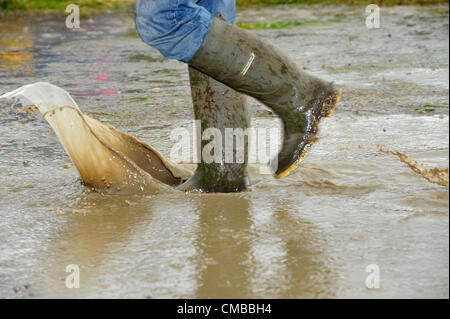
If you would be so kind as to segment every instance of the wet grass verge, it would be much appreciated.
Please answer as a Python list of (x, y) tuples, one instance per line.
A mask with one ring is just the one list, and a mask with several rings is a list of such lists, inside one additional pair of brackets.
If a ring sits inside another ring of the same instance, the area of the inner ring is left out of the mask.
[[(7, 10), (47, 10), (64, 11), (69, 4), (76, 4), (80, 6), (80, 8), (94, 10), (101, 10), (108, 9), (113, 10), (129, 8), (133, 6), (136, 0), (0, 0), (0, 8)], [(245, 6), (252, 5), (268, 5), (291, 4), (342, 4), (365, 5), (374, 3), (380, 5), (388, 6), (397, 5), (420, 5), (443, 4), (449, 2), (445, 0), (237, 0), (237, 5)]]
[(134, 4), (135, 0), (0, 0), (0, 8), (8, 10), (44, 10), (65, 11), (66, 7), (70, 4), (77, 4), (80, 8), (94, 10), (104, 10), (108, 9), (113, 10), (123, 9), (131, 7)]
[(427, 5), (449, 3), (445, 0), (237, 0), (237, 5), (260, 5), (262, 4), (267, 5), (290, 4), (342, 4), (361, 5), (376, 4), (382, 6), (405, 5)]

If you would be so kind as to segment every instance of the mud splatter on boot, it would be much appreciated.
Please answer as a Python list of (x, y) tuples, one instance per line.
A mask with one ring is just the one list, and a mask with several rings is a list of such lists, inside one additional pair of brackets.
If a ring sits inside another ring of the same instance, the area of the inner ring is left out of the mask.
[[(247, 168), (248, 146), (248, 141), (245, 137), (243, 145), (244, 150), (237, 150), (237, 142), (233, 146), (233, 163), (226, 163), (225, 152), (225, 129), (239, 129), (246, 130), (250, 124), (250, 119), (246, 97), (230, 88), (189, 66), (189, 71), (193, 103), (195, 118), (201, 122), (201, 132), (200, 139), (205, 130), (209, 128), (215, 128), (220, 131), (222, 138), (222, 154), (220, 154), (220, 161), (216, 161), (212, 163), (206, 163), (203, 158), (192, 177), (177, 189), (185, 191), (216, 192), (228, 193), (229, 192), (238, 192), (247, 188), (249, 183)], [(237, 163), (236, 159), (238, 151), (243, 151), (244, 159), (242, 163)], [(210, 141), (201, 141), (201, 152)]]
[(278, 156), (278, 166), (275, 172), (276, 176), (280, 178), (284, 177), (294, 170), (305, 156), (316, 139), (319, 123), (321, 118), (332, 114), (340, 98), (340, 92), (334, 89), (331, 83), (326, 82), (307, 73), (294, 62), (269, 43), (263, 41), (251, 32), (239, 28), (228, 22), (220, 14), (215, 16), (208, 35), (200, 48), (188, 64), (239, 92), (251, 96), (273, 110), (282, 119), (284, 130), (284, 136), (282, 148)]

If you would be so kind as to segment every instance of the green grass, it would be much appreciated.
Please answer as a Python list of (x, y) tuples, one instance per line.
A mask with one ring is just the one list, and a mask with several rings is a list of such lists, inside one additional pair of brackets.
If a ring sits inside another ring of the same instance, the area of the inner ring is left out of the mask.
[(249, 5), (272, 4), (351, 4), (366, 5), (374, 3), (374, 4), (390, 6), (395, 5), (424, 5), (444, 3), (448, 3), (448, 0), (237, 0), (237, 5)]
[(416, 108), (415, 112), (418, 113), (422, 114), (428, 112), (432, 112), (437, 108), (449, 108), (448, 103), (439, 103), (435, 104), (425, 104), (418, 108)]
[[(0, 0), (0, 8), (10, 10), (39, 10), (43, 9), (58, 10), (65, 10), (66, 6), (72, 3), (77, 4), (84, 8), (95, 9), (119, 9), (129, 7), (134, 3), (134, 0)], [(412, 5), (422, 5), (444, 3), (448, 3), (448, 0), (236, 0), (238, 5), (256, 5), (291, 4), (353, 4), (364, 5), (374, 3), (381, 5)]]
[(131, 6), (134, 1), (132, 0), (0, 0), (0, 8), (10, 10), (43, 10), (41, 9), (59, 10), (57, 11), (64, 10), (70, 4), (76, 4), (83, 8), (94, 9), (119, 9)]

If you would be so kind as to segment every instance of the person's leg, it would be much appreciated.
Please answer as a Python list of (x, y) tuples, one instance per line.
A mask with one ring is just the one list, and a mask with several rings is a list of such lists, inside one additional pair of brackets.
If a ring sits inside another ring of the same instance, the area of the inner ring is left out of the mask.
[(320, 119), (331, 114), (340, 99), (340, 92), (333, 88), (332, 83), (325, 82), (304, 72), (295, 62), (288, 58), (272, 45), (261, 40), (254, 33), (241, 29), (226, 21), (222, 14), (214, 17), (207, 37), (192, 59), (188, 61), (189, 65), (240, 92), (253, 97), (272, 109), (279, 115), (283, 123), (284, 131), (284, 138), (282, 148), (278, 156), (278, 168), (276, 172), (277, 177), (281, 178), (287, 176), (292, 170), (296, 168), (316, 139)]
[(199, 0), (201, 1), (197, 1), (197, 4), (207, 9), (213, 16), (219, 13), (223, 14), (228, 21), (234, 24), (236, 20), (236, 1), (234, 0)]
[(316, 139), (319, 123), (322, 117), (330, 115), (340, 99), (340, 92), (334, 89), (332, 83), (327, 83), (306, 73), (273, 46), (261, 40), (251, 32), (236, 27), (225, 21), (224, 17), (212, 16), (206, 8), (198, 4), (200, 0), (138, 0), (136, 7), (136, 22), (139, 33), (144, 41), (160, 50), (166, 57), (180, 60), (234, 89), (257, 99), (277, 113), (283, 122), (284, 132), (283, 146), (278, 156), (278, 168), (275, 175), (280, 178), (286, 176), (298, 165)]
[[(215, 156), (213, 163), (209, 163), (202, 153), (201, 163), (199, 163), (193, 176), (186, 182), (177, 188), (180, 190), (187, 191), (195, 190), (205, 192), (238, 192), (247, 188), (249, 184), (247, 169), (248, 151), (248, 141), (244, 138), (243, 144), (234, 143), (233, 136), (229, 141), (233, 143), (232, 150), (233, 159), (231, 163), (226, 162), (227, 158), (226, 155), (225, 129), (242, 129), (244, 132), (250, 125), (250, 118), (247, 105), (247, 100), (246, 96), (237, 92), (221, 83), (189, 66), (189, 72), (192, 96), (195, 118), (201, 122), (201, 131), (200, 140), (204, 132), (209, 129), (216, 129), (220, 134), (222, 138), (222, 151), (218, 156), (220, 160)], [(203, 152), (205, 146), (212, 142), (209, 140), (201, 140), (201, 152)], [(243, 149), (237, 149), (238, 144)], [(243, 155), (239, 160), (239, 154)]]
[(204, 7), (197, 4), (198, 0), (137, 0), (135, 5), (136, 13), (136, 28), (140, 36), (144, 42), (160, 51), (166, 58), (178, 60), (185, 62), (192, 58), (203, 42), (209, 30), (212, 20), (212, 14)]
[[(220, 132), (222, 137), (222, 151), (219, 162), (207, 163), (203, 157), (196, 171), (190, 179), (177, 189), (187, 191), (196, 190), (206, 192), (237, 192), (247, 188), (249, 183), (247, 174), (248, 140), (244, 138), (243, 149), (237, 149), (238, 142), (233, 143), (233, 163), (226, 163), (225, 128), (246, 130), (250, 124), (250, 118), (246, 97), (221, 83), (189, 66), (189, 73), (195, 119), (200, 121), (201, 125), (200, 138), (207, 129), (214, 128)], [(222, 11), (230, 20), (235, 21), (235, 0), (204, 0), (197, 3), (204, 7), (212, 14)], [(201, 140), (201, 152), (210, 141)], [(243, 154), (243, 159), (239, 162), (238, 153)]]

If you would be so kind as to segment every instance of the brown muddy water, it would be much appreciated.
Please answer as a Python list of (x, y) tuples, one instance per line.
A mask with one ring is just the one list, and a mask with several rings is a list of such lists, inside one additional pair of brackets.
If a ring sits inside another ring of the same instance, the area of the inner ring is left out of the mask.
[[(344, 89), (343, 100), (335, 115), (323, 122), (319, 140), (296, 173), (283, 180), (266, 179), (242, 194), (169, 194), (153, 196), (108, 196), (93, 192), (81, 185), (79, 176), (57, 139), (41, 116), (14, 114), (4, 102), (0, 106), (0, 298), (88, 297), (187, 298), (233, 297), (238, 298), (349, 298), (449, 297), (449, 188), (428, 181), (393, 154), (380, 151), (389, 150), (407, 155), (409, 160), (422, 164), (420, 170), (448, 168), (449, 134), (448, 100), (449, 86), (448, 7), (404, 7), (382, 8), (381, 29), (365, 29), (364, 7), (279, 7), (240, 11), (239, 22), (257, 23), (281, 20), (311, 22), (288, 29), (256, 30), (258, 34), (278, 46), (312, 73), (335, 82)], [(186, 65), (163, 59), (158, 53), (141, 42), (133, 30), (133, 18), (131, 13), (112, 13), (81, 19), (81, 31), (66, 30), (63, 16), (21, 16), (2, 13), (0, 17), (0, 91), (5, 92), (33, 82), (46, 81), (67, 89), (85, 113), (146, 141), (167, 156), (174, 143), (169, 137), (172, 128), (189, 126), (193, 117)], [(280, 125), (257, 102), (251, 101), (254, 111), (253, 125)], [(66, 289), (66, 266), (76, 264), (80, 269), (80, 289)], [(366, 280), (374, 264), (379, 268), (380, 288), (367, 289)]]

